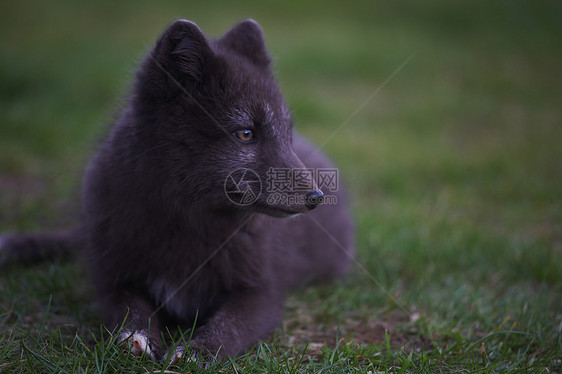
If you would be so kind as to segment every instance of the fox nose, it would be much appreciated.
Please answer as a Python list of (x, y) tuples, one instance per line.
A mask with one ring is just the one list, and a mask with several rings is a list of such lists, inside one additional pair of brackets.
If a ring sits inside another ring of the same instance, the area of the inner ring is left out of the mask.
[(314, 209), (324, 201), (324, 195), (322, 191), (320, 190), (316, 190), (309, 192), (305, 197), (305, 205), (309, 210), (313, 210)]

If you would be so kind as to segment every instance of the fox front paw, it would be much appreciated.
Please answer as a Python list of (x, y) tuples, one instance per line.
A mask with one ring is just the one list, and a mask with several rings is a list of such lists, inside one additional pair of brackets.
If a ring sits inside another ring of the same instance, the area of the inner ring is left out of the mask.
[(148, 337), (145, 331), (135, 331), (125, 330), (119, 335), (117, 339), (118, 343), (131, 353), (136, 356), (141, 356), (144, 354), (152, 360), (156, 360), (156, 355), (155, 351), (151, 347)]
[(186, 352), (186, 348), (182, 345), (178, 345), (175, 349), (170, 350), (165, 356), (165, 361), (169, 363), (169, 365), (173, 365), (177, 364), (184, 359), (186, 362), (193, 362), (197, 361), (196, 357), (188, 352)]

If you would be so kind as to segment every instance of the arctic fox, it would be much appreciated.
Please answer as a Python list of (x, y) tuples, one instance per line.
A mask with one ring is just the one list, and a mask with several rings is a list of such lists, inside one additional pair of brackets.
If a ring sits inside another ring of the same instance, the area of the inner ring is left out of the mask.
[(165, 30), (138, 69), (127, 105), (86, 169), (82, 184), (82, 222), (75, 230), (53, 234), (9, 234), (0, 239), (1, 261), (30, 260), (80, 248), (97, 291), (104, 323), (113, 332), (125, 323), (119, 339), (136, 355), (145, 354), (154, 359), (163, 357), (160, 330), (166, 326), (196, 326), (192, 339), (165, 356), (169, 358), (236, 355), (265, 337), (280, 323), (285, 292), (306, 282), (331, 279), (346, 274), (354, 254), (354, 232), (346, 198), (339, 187), (333, 191), (334, 202), (322, 204), (323, 194), (318, 178), (320, 171), (337, 170), (317, 149), (294, 132), (291, 116), (275, 81), (262, 30), (254, 20), (242, 21), (217, 40), (208, 40), (196, 24), (186, 20), (176, 20)]

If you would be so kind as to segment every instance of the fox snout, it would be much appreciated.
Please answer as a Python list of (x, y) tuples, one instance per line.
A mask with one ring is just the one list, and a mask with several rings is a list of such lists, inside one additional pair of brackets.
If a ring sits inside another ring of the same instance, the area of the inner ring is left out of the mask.
[(316, 208), (319, 205), (323, 203), (324, 199), (324, 195), (322, 191), (320, 190), (314, 190), (306, 194), (305, 198), (306, 200), (305, 205), (308, 210), (312, 210)]
[(305, 203), (305, 207), (309, 210), (313, 210), (319, 205), (323, 203), (324, 199), (324, 193), (320, 190), (315, 181), (308, 173), (303, 173), (299, 175), (298, 173), (293, 173), (294, 180), (294, 184), (300, 186), (304, 186), (312, 190), (304, 195)]

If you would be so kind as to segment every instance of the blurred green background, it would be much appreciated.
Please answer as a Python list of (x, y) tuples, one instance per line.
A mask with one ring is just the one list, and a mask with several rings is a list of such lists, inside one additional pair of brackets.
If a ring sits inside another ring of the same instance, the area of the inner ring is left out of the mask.
[[(562, 3), (555, 1), (430, 1), (385, 2), (363, 1), (336, 2), (288, 1), (199, 2), (103, 1), (4, 1), (0, 7), (0, 231), (44, 228), (70, 222), (81, 171), (126, 96), (134, 68), (168, 23), (179, 17), (195, 21), (207, 35), (217, 37), (241, 19), (252, 17), (262, 25), (282, 90), (292, 110), (298, 129), (335, 159), (352, 197), (358, 230), (359, 261), (410, 310), (420, 310), (427, 324), (425, 334), (458, 328), (468, 335), (492, 331), (508, 316), (522, 331), (543, 331), (548, 347), (562, 319), (562, 162), (562, 80)], [(387, 302), (385, 294), (367, 280), (351, 280), (347, 287), (348, 307), (376, 315)], [(535, 315), (522, 307), (531, 302)]]
[[(558, 22), (562, 6), (556, 2), (448, 2), (444, 1), (379, 3), (368, 1), (315, 3), (311, 2), (164, 2), (17, 2), (3, 2), (0, 18), (0, 159), (1, 229), (37, 227), (37, 217), (52, 218), (44, 209), (62, 202), (77, 183), (84, 164), (126, 96), (135, 66), (167, 24), (178, 17), (193, 20), (211, 37), (217, 37), (242, 18), (253, 17), (263, 26), (280, 84), (293, 111), (298, 129), (326, 150), (336, 160), (352, 192), (363, 243), (381, 240), (370, 236), (369, 225), (378, 226), (381, 221), (410, 219), (421, 227), (433, 219), (513, 241), (515, 246), (539, 242), (560, 253), (561, 239), (561, 102), (562, 32)], [(414, 53), (414, 57), (380, 90), (380, 86)], [(332, 132), (345, 122), (344, 127), (333, 137)]]

